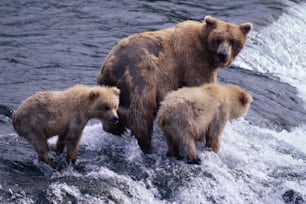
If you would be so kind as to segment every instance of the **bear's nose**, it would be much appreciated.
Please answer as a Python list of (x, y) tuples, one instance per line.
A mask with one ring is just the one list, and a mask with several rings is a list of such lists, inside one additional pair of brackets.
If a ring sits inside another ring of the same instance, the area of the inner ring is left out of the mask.
[(228, 53), (226, 52), (219, 52), (217, 55), (220, 61), (225, 62), (226, 61), (228, 57)]
[(117, 124), (119, 122), (119, 118), (116, 116), (115, 116), (111, 118), (110, 122), (114, 124)]

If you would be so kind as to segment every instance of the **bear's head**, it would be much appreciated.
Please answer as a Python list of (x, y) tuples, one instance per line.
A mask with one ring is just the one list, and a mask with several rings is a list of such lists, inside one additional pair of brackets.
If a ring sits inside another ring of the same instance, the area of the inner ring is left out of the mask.
[(219, 67), (226, 67), (230, 65), (235, 57), (236, 57), (244, 46), (247, 38), (247, 35), (252, 28), (252, 23), (246, 23), (238, 25), (233, 24), (225, 22), (209, 16), (207, 16), (203, 19), (205, 23), (204, 30), (205, 39), (207, 39), (207, 45), (213, 61), (214, 66)]
[(101, 86), (103, 87), (96, 87), (91, 89), (89, 93), (89, 102), (88, 111), (92, 118), (101, 119), (99, 120), (104, 121), (108, 123), (114, 124), (118, 123), (119, 119), (117, 112), (118, 111), (119, 103), (119, 97), (120, 91), (118, 88), (114, 87), (105, 87)]
[(230, 109), (229, 118), (230, 119), (235, 119), (245, 115), (249, 108), (252, 101), (253, 100), (251, 95), (244, 90), (237, 86), (233, 85), (228, 85), (224, 88), (227, 89), (223, 92), (227, 94), (227, 102)]

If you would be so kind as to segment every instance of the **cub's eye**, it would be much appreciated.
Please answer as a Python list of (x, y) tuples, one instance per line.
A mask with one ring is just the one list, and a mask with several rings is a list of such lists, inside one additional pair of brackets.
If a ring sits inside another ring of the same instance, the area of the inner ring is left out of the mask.
[(102, 107), (104, 111), (109, 111), (111, 109), (110, 106), (106, 105), (102, 105), (104, 106)]

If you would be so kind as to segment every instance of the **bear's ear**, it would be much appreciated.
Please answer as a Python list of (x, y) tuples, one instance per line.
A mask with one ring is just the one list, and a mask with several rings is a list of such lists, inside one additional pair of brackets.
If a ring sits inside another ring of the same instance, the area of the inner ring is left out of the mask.
[(247, 93), (243, 92), (239, 94), (239, 99), (240, 103), (244, 106), (252, 102), (252, 98), (251, 95), (250, 95)]
[(246, 35), (247, 35), (252, 28), (254, 26), (250, 23), (243, 23), (245, 24), (240, 24), (239, 27), (242, 32)]
[(207, 25), (208, 26), (215, 26), (217, 23), (217, 19), (210, 16), (205, 16), (204, 21)]
[(90, 91), (89, 96), (90, 101), (94, 101), (95, 99), (99, 97), (100, 93), (99, 95), (99, 92), (94, 91)]
[(120, 90), (118, 88), (114, 87), (111, 88), (113, 92), (116, 96), (119, 96), (120, 92)]

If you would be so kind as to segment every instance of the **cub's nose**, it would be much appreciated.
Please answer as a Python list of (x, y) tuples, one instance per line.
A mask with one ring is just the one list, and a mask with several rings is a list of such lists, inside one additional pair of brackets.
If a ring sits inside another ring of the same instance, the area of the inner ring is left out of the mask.
[(228, 53), (226, 52), (220, 52), (218, 53), (217, 54), (217, 55), (220, 61), (223, 62), (227, 61), (228, 57)]
[(114, 124), (117, 124), (119, 121), (119, 117), (115, 116), (111, 118), (110, 122)]

